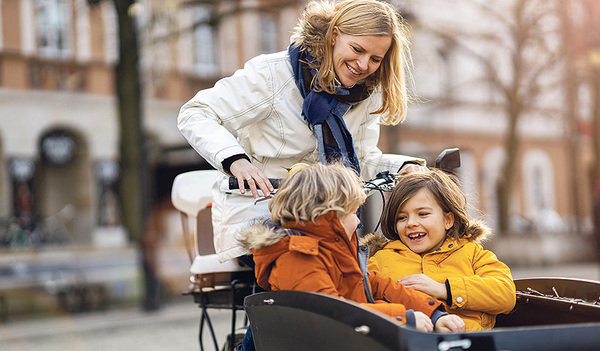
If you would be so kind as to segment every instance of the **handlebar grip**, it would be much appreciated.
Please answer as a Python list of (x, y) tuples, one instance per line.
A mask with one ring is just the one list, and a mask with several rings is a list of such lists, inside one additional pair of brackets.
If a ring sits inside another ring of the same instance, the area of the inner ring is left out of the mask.
[[(239, 189), (239, 185), (238, 181), (236, 177), (229, 177), (229, 189), (232, 190)], [(282, 179), (276, 178), (269, 178), (270, 183), (272, 184), (273, 188), (278, 189), (282, 181)], [(244, 188), (248, 190), (250, 189), (250, 188), (246, 180), (244, 180)]]

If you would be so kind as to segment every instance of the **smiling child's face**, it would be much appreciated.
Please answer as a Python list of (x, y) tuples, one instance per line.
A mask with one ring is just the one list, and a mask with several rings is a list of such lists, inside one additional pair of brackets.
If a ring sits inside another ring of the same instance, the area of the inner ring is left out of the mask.
[(402, 205), (396, 219), (396, 229), (401, 241), (413, 251), (420, 254), (431, 252), (441, 247), (446, 237), (446, 232), (454, 223), (454, 217), (452, 213), (444, 213), (440, 206), (429, 189), (423, 188), (418, 191)]

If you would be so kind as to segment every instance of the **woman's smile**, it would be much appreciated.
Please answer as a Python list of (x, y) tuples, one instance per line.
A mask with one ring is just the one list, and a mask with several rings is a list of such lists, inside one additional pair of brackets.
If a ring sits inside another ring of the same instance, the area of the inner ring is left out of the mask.
[(344, 34), (335, 28), (333, 39), (333, 54), (334, 70), (339, 81), (346, 87), (352, 86), (376, 72), (384, 58), (391, 45), (392, 40), (391, 36), (374, 36), (372, 35), (360, 36)]

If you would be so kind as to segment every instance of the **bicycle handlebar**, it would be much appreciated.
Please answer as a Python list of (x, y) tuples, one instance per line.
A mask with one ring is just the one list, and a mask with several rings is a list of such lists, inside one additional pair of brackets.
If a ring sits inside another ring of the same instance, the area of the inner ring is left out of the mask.
[[(395, 173), (383, 172), (377, 175), (377, 177), (366, 182), (364, 187), (366, 191), (380, 189), (385, 186), (390, 184), (394, 184), (399, 175)], [(228, 186), (230, 190), (239, 189), (239, 183), (236, 177), (229, 177), (229, 181)], [(278, 178), (268, 178), (274, 189), (278, 189), (284, 179)], [(250, 190), (249, 186), (246, 180), (244, 180), (244, 186), (246, 190)]]
[[(365, 182), (364, 188), (366, 192), (373, 190), (391, 190), (391, 189), (400, 175), (396, 173), (392, 173), (388, 171), (384, 171), (377, 174), (375, 178)], [(460, 167), (460, 152), (458, 148), (453, 148), (449, 149), (446, 149), (436, 158), (435, 167), (441, 169), (446, 172), (451, 172), (456, 168)], [(232, 190), (239, 189), (239, 184), (237, 178), (233, 177), (229, 177), (229, 189)], [(269, 180), (276, 190), (284, 180), (280, 178), (269, 178)], [(246, 190), (250, 190), (248, 183), (244, 179), (244, 186)]]
[[(236, 177), (229, 177), (229, 182), (228, 186), (230, 190), (240, 189), (239, 188), (239, 183)], [(269, 178), (269, 180), (272, 185), (274, 189), (278, 189), (283, 179), (279, 178)], [(244, 180), (244, 187), (246, 190), (250, 190), (250, 188), (246, 180)]]

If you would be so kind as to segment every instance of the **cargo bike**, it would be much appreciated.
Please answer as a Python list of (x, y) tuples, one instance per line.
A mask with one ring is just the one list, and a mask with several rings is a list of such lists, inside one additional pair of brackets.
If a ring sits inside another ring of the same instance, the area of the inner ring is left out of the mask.
[[(203, 212), (205, 217), (212, 201), (211, 188), (218, 171), (213, 169), (183, 173), (177, 176), (173, 184), (172, 202), (181, 215), (186, 247), (190, 260), (190, 285), (187, 293), (201, 309), (198, 336), (200, 349), (205, 350), (204, 335), (208, 330), (214, 350), (233, 350), (237, 342), (243, 337), (245, 329), (250, 323), (257, 350), (503, 350), (600, 350), (600, 282), (580, 279), (554, 278), (525, 278), (516, 280), (516, 305), (510, 314), (498, 315), (495, 329), (481, 332), (445, 333), (425, 333), (412, 328), (399, 325), (386, 316), (351, 301), (313, 292), (291, 291), (258, 292), (253, 270), (236, 259), (220, 263), (212, 245), (212, 231), (209, 220), (199, 220)], [(219, 344), (208, 309), (225, 309), (231, 312), (229, 332), (221, 349)], [(365, 184), (365, 191), (384, 193), (392, 189), (399, 174), (383, 172)], [(437, 157), (434, 167), (450, 171), (461, 165), (459, 149), (446, 149)], [(233, 177), (230, 181), (230, 189), (237, 189), (237, 181)], [(245, 310), (245, 317), (240, 321), (236, 312)], [(279, 180), (272, 180), (276, 188)]]

